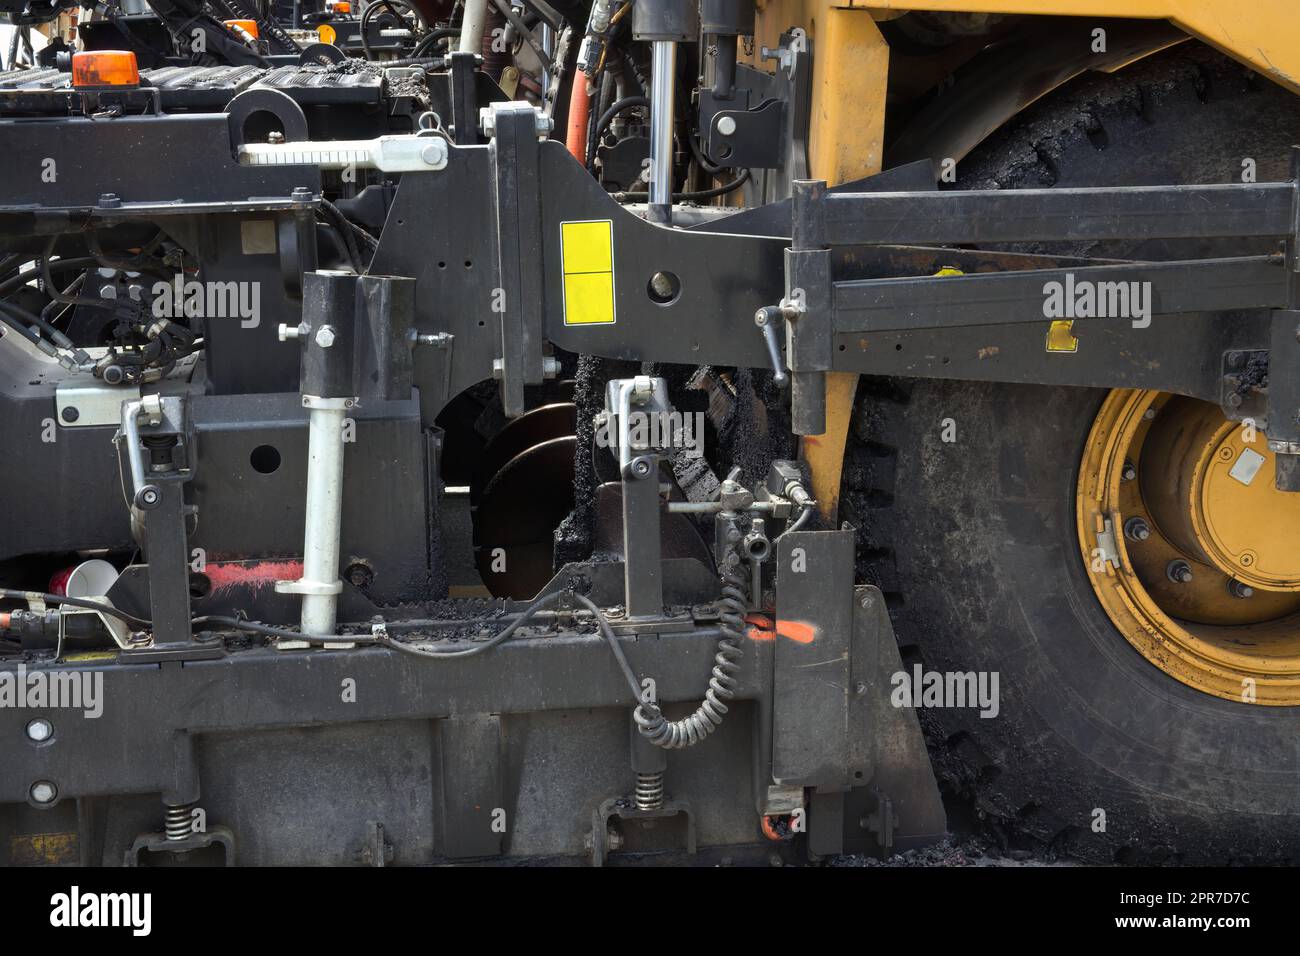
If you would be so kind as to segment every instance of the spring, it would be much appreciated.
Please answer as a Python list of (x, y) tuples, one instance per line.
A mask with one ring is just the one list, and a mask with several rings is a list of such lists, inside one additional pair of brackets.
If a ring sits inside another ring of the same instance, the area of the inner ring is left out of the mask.
[(640, 810), (657, 810), (662, 809), (664, 801), (664, 775), (661, 771), (653, 773), (638, 773), (635, 794), (636, 807)]
[(176, 805), (167, 805), (165, 811), (165, 832), (167, 840), (178, 841), (188, 838), (192, 832), (192, 813), (195, 803)]
[(719, 638), (708, 690), (702, 703), (691, 715), (676, 721), (668, 721), (654, 704), (639, 705), (633, 714), (640, 733), (655, 745), (665, 749), (680, 749), (692, 746), (712, 734), (721, 723), (728, 710), (725, 702), (733, 698), (738, 682), (733, 675), (740, 670), (738, 662), (743, 655), (744, 621), (746, 604), (745, 577), (737, 564), (727, 563), (722, 573), (722, 596), (720, 602), (720, 629), (723, 635)]

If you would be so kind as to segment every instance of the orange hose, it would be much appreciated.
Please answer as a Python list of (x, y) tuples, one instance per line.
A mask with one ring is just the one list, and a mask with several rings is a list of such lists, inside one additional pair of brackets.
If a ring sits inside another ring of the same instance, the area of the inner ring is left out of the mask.
[(566, 149), (582, 164), (586, 165), (587, 138), (590, 108), (590, 99), (587, 88), (587, 77), (579, 71), (573, 81), (570, 95), (567, 122)]

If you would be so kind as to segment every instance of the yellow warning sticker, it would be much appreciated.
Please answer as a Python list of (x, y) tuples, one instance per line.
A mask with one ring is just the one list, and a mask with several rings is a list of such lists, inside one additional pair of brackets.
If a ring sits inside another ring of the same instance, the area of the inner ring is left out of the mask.
[(615, 296), (612, 244), (612, 220), (561, 222), (561, 239), (565, 325), (611, 324), (615, 322)]
[(1073, 353), (1078, 351), (1078, 339), (1072, 333), (1073, 320), (1056, 320), (1051, 322), (1046, 337), (1046, 351), (1050, 353)]

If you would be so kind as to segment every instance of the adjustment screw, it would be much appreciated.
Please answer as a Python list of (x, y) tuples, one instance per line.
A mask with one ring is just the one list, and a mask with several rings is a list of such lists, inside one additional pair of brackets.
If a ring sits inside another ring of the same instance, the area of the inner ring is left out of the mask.
[(1178, 559), (1170, 562), (1167, 566), (1166, 573), (1169, 579), (1175, 583), (1184, 584), (1192, 583), (1193, 577), (1193, 573), (1189, 564), (1185, 560)]
[(1124, 535), (1130, 540), (1139, 542), (1147, 540), (1151, 535), (1151, 530), (1149, 525), (1144, 518), (1135, 516), (1127, 520), (1124, 525)]

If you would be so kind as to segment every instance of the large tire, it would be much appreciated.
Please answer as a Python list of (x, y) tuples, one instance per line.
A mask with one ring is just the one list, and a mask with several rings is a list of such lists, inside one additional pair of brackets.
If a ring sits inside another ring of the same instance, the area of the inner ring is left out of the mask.
[[(843, 516), (860, 529), (859, 575), (886, 591), (905, 660), (939, 671), (991, 671), (1000, 675), (1000, 713), (986, 720), (974, 709), (927, 709), (920, 714), (951, 811), (967, 806), (1010, 847), (1104, 862), (1242, 863), (1300, 861), (1300, 708), (1251, 706), (1214, 698), (1175, 681), (1139, 655), (1109, 621), (1087, 580), (1075, 529), (1075, 487), (1085, 439), (1105, 393), (1084, 389), (868, 378), (863, 380), (844, 475)], [(1226, 182), (1238, 180), (1243, 156), (1256, 159), (1260, 180), (1286, 178), (1287, 146), (1300, 139), (1300, 100), (1203, 48), (1185, 45), (1114, 76), (1090, 77), (1038, 103), (961, 163), (959, 188)], [(1075, 252), (1150, 256), (1190, 250), (1148, 246)], [(942, 441), (942, 422), (955, 419), (956, 442)], [(1094, 827), (1098, 809), (1105, 813), (1104, 832)]]

